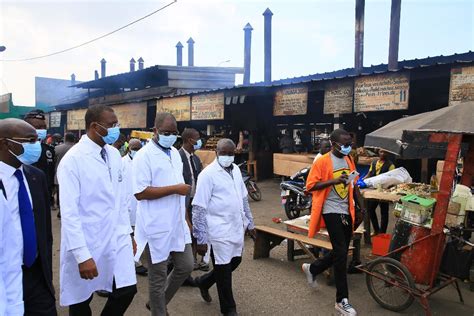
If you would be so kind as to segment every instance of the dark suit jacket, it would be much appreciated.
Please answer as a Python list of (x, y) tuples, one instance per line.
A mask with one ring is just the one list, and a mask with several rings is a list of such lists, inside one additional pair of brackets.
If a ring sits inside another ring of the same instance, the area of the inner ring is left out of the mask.
[(52, 195), (54, 182), (55, 172), (55, 152), (53, 147), (44, 143), (41, 143), (42, 150), (41, 155), (38, 161), (33, 166), (43, 171), (46, 175), (47, 187), (50, 193), (50, 197)]
[(38, 248), (38, 253), (37, 262), (30, 268), (24, 268), (23, 273), (24, 273), (23, 280), (24, 296), (34, 292), (33, 285), (38, 282), (38, 273), (32, 273), (38, 263), (40, 263), (42, 274), (49, 290), (54, 298), (54, 289), (52, 281), (52, 248), (53, 240), (51, 222), (50, 200), (48, 190), (48, 185), (45, 174), (37, 168), (29, 165), (23, 165), (24, 174), (28, 184), (32, 199), (36, 230), (36, 236)]
[[(188, 160), (185, 152), (183, 148), (182, 147), (179, 151), (183, 164), (183, 175), (185, 183), (189, 185), (192, 185), (192, 173), (190, 164)], [(196, 168), (197, 176), (202, 170), (202, 164), (200, 159), (197, 155), (193, 155), (194, 163)], [(186, 201), (185, 203), (187, 208), (189, 208), (190, 204), (190, 197), (189, 193), (186, 197)]]

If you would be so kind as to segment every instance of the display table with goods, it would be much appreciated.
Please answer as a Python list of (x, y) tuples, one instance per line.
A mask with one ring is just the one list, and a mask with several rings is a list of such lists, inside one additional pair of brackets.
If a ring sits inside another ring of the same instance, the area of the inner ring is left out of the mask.
[(281, 176), (289, 177), (293, 175), (302, 169), (312, 165), (314, 159), (317, 154), (293, 154), (273, 153), (273, 174)]

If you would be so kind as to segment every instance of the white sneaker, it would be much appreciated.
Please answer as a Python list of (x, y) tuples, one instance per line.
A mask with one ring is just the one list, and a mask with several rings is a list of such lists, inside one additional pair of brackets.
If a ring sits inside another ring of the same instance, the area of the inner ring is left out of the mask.
[(317, 288), (318, 286), (317, 280), (316, 280), (315, 276), (311, 273), (310, 268), (310, 264), (306, 263), (302, 264), (302, 270), (305, 274), (307, 279), (308, 285), (313, 288)]
[(347, 298), (345, 298), (339, 303), (335, 303), (335, 309), (341, 314), (339, 315), (350, 316), (356, 316), (357, 314), (356, 310), (349, 303)]

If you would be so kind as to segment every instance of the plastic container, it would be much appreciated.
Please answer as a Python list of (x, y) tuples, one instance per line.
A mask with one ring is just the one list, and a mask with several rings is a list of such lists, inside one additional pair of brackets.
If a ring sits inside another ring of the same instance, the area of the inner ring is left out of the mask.
[(385, 256), (389, 251), (390, 244), (391, 238), (391, 234), (379, 234), (372, 237), (372, 254), (374, 255), (381, 256)]
[(417, 225), (423, 225), (430, 219), (436, 200), (428, 198), (422, 198), (416, 195), (408, 195), (400, 199), (403, 206), (401, 214), (402, 219)]

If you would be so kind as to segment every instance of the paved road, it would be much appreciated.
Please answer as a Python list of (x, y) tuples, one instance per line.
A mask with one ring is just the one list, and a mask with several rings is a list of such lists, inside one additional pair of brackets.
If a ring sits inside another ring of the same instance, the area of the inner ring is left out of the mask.
[[(245, 243), (246, 247), (242, 264), (233, 274), (233, 287), (238, 310), (241, 315), (336, 315), (334, 310), (335, 288), (331, 286), (327, 286), (323, 278), (319, 278), (320, 284), (319, 289), (310, 289), (307, 285), (300, 267), (303, 262), (308, 262), (308, 259), (302, 259), (291, 262), (286, 261), (286, 248), (284, 244), (277, 247), (271, 252), (271, 259), (252, 260), (253, 243), (249, 238)], [(210, 291), (213, 301), (210, 305), (202, 301), (196, 288), (183, 287), (178, 292), (168, 307), (170, 315), (220, 315), (217, 293), (214, 286)], [(474, 315), (474, 293), (470, 292), (466, 284), (461, 284), (465, 305), (459, 303), (454, 287), (447, 287), (433, 296), (430, 301), (433, 315)], [(278, 181), (274, 180), (259, 183), (263, 192), (263, 201), (250, 203), (257, 224), (273, 226), (284, 230), (283, 224), (275, 224), (271, 221), (272, 217), (286, 218), (280, 204)], [(372, 299), (367, 290), (364, 275), (349, 275), (350, 301), (358, 311), (359, 315), (400, 315), (395, 313), (384, 310)], [(138, 276), (138, 292), (126, 315), (148, 315), (145, 305), (147, 298), (147, 278)], [(60, 224), (53, 211), (53, 226), (55, 242), (53, 249), (53, 258), (55, 285), (58, 293), (59, 274), (58, 269), (59, 259)], [(94, 315), (99, 315), (101, 310), (105, 303), (105, 299), (95, 296), (91, 304)], [(423, 315), (423, 309), (415, 303), (401, 315)], [(67, 315), (67, 308), (59, 308), (60, 315)], [(364, 249), (362, 254), (369, 253), (371, 249)], [(194, 272), (193, 275), (198, 275), (202, 272)]]

